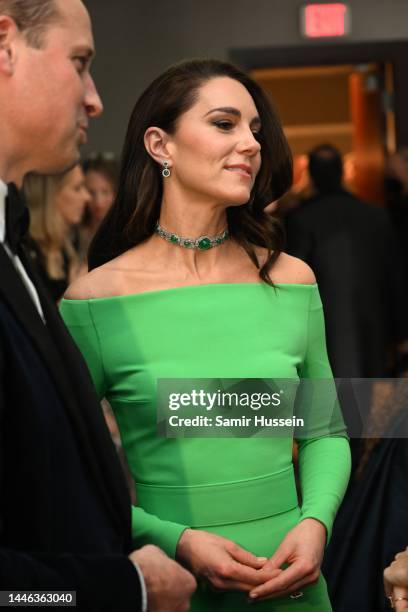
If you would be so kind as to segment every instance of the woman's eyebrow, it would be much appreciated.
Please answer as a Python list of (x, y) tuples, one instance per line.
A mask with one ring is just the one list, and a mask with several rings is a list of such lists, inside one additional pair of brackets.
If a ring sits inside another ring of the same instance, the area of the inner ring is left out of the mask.
[[(217, 112), (222, 112), (233, 115), (240, 118), (241, 116), (241, 112), (237, 109), (233, 107), (219, 107), (210, 110), (203, 116), (207, 116), (212, 113)], [(260, 125), (261, 121), (259, 116), (255, 116), (251, 121), (250, 124), (253, 125), (253, 124)]]
[(242, 116), (241, 115), (241, 112), (237, 109), (233, 107), (218, 107), (207, 112), (205, 116), (215, 112), (222, 112), (234, 115), (238, 117)]

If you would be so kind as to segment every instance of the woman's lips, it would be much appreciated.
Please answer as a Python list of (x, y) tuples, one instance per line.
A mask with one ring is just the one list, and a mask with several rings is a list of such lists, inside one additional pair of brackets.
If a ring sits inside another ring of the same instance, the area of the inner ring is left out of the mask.
[(246, 178), (252, 179), (252, 171), (250, 167), (249, 166), (238, 164), (240, 165), (235, 165), (225, 166), (226, 170), (237, 173), (238, 174)]

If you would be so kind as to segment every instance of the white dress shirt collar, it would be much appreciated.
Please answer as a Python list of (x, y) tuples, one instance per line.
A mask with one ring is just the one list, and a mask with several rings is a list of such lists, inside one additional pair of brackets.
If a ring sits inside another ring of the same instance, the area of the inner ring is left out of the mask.
[(11, 252), (5, 240), (6, 219), (5, 218), (5, 202), (8, 192), (8, 187), (0, 178), (0, 244), (2, 244), (6, 252), (9, 257), (27, 290), (41, 318), (45, 323), (45, 319), (40, 300), (36, 289), (33, 283), (29, 277), (19, 257)]
[(5, 239), (5, 202), (8, 192), (8, 188), (6, 184), (0, 178), (0, 243), (3, 243)]

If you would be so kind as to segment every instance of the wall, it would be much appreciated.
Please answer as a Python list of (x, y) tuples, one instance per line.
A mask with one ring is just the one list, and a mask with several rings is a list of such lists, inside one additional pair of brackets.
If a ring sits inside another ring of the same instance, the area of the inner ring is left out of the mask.
[[(245, 47), (295, 45), (303, 42), (298, 29), (298, 11), (304, 0), (206, 0), (115, 0), (84, 0), (92, 16), (97, 52), (93, 73), (105, 105), (105, 114), (95, 122), (90, 132), (90, 142), (84, 151), (105, 151), (120, 152), (129, 116), (136, 99), (146, 85), (168, 65), (181, 59), (194, 56), (213, 56), (219, 58), (228, 58), (229, 49)], [(349, 0), (352, 12), (352, 33), (348, 39), (353, 42), (362, 41), (396, 40), (408, 38), (408, 0)]]

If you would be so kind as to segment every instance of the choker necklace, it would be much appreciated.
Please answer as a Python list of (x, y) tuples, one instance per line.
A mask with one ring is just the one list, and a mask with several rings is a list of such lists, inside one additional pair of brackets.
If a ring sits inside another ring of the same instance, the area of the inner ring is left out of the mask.
[(182, 237), (177, 234), (167, 231), (157, 222), (155, 229), (155, 233), (169, 242), (176, 245), (191, 249), (196, 249), (204, 251), (220, 245), (224, 243), (229, 238), (229, 234), (228, 230), (224, 230), (221, 234), (214, 236), (203, 235), (195, 239)]

